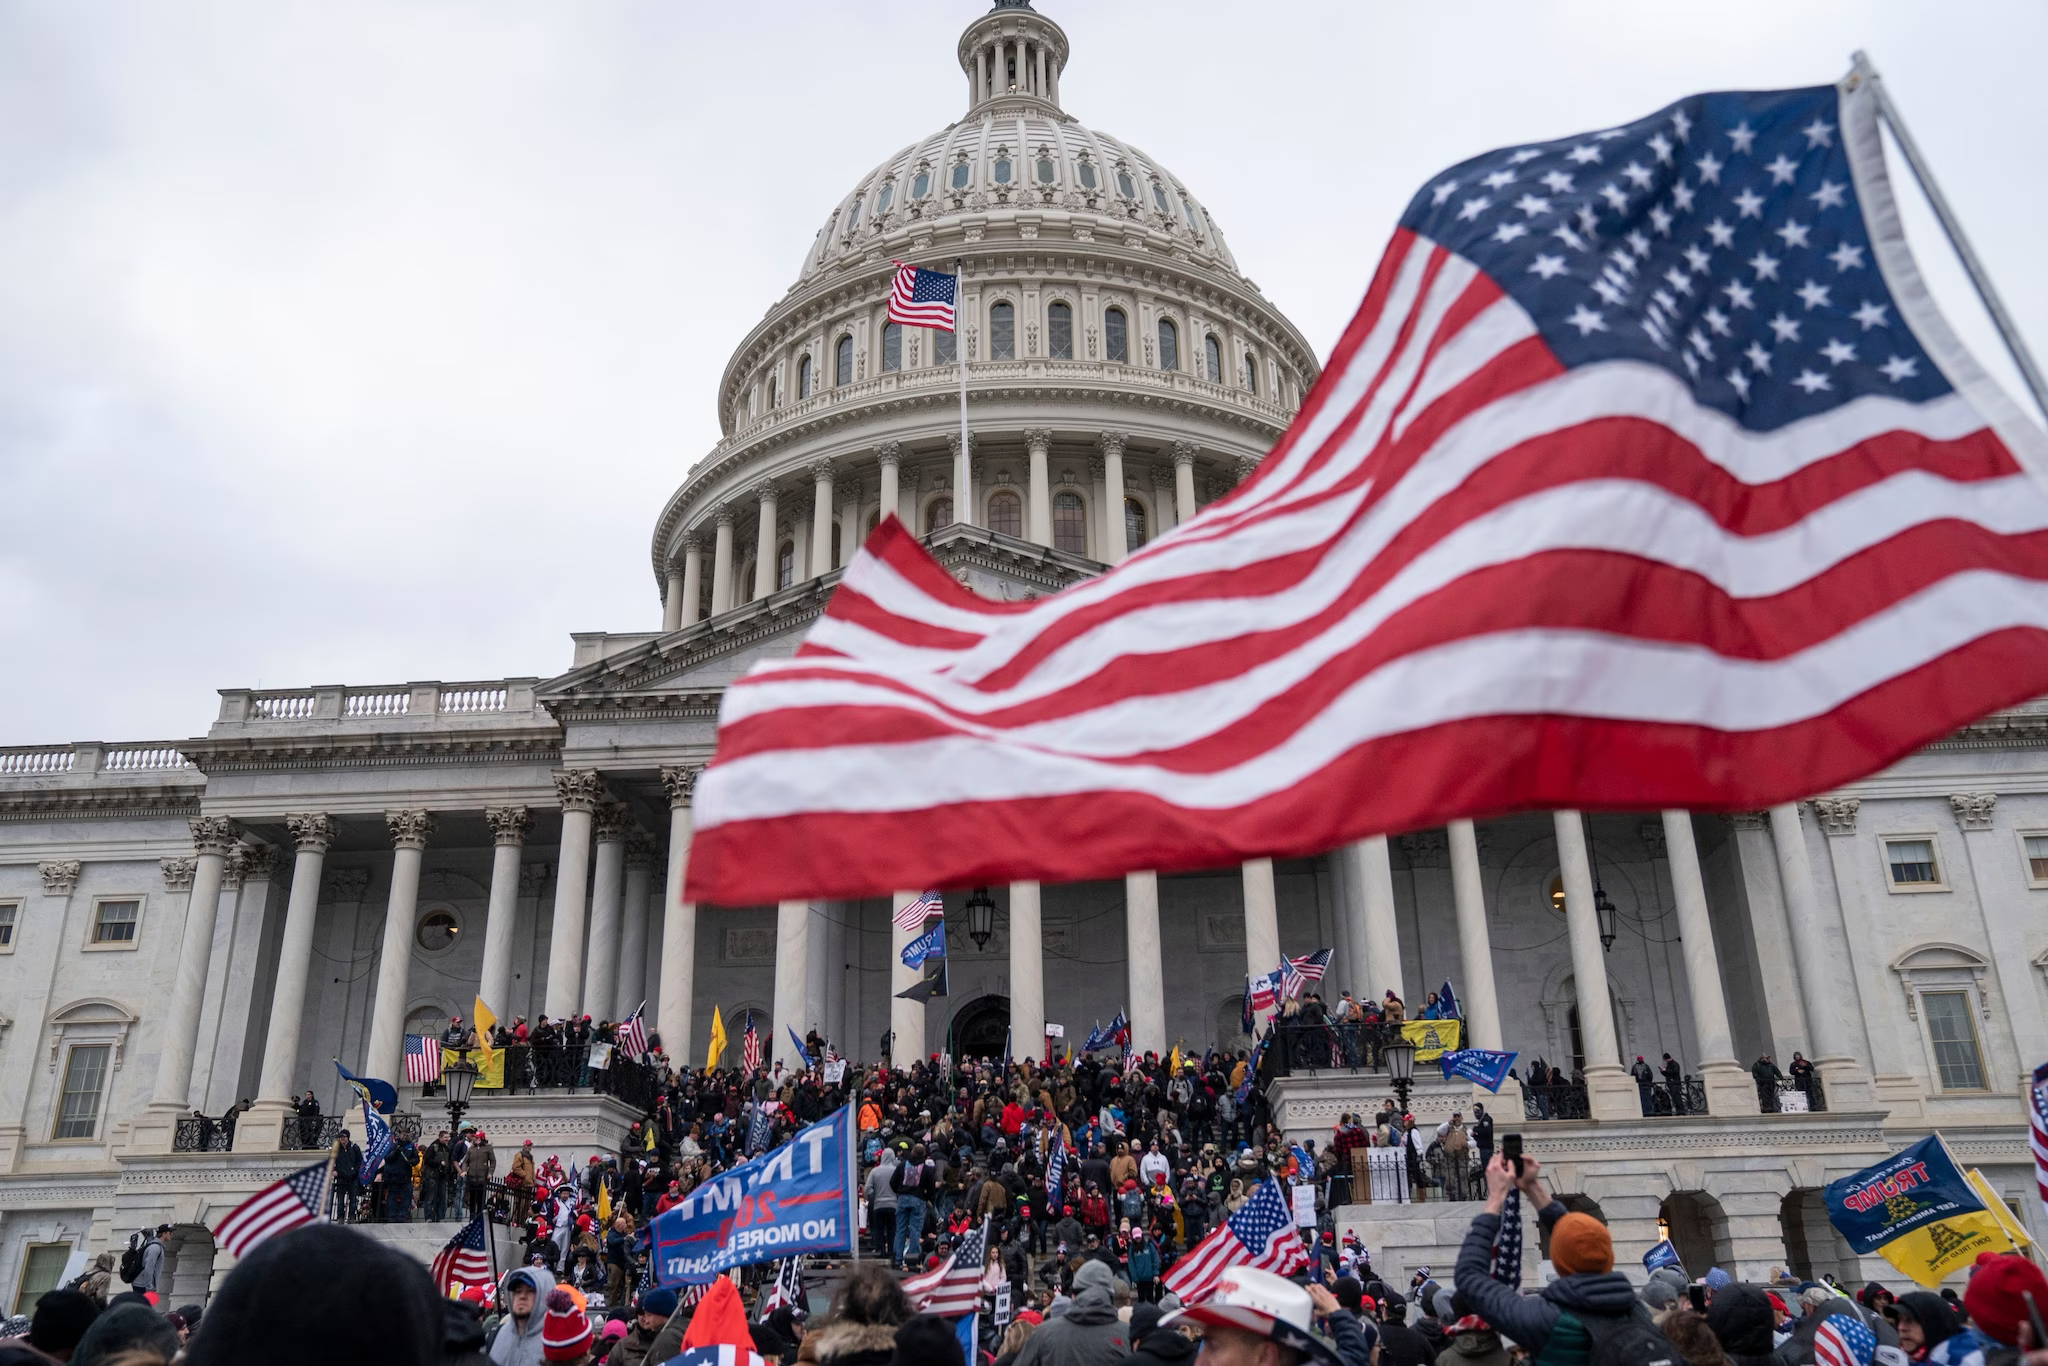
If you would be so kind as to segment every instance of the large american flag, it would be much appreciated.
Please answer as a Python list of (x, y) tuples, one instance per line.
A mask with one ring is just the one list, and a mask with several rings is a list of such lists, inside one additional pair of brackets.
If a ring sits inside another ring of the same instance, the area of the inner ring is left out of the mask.
[(743, 1036), (742, 1059), (745, 1069), (750, 1073), (759, 1069), (762, 1063), (762, 1047), (753, 1017), (750, 1012), (746, 1017)]
[(944, 914), (943, 898), (936, 892), (926, 892), (908, 903), (894, 914), (894, 922), (897, 928), (908, 931), (920, 931), (928, 918)]
[(260, 1190), (234, 1209), (214, 1231), (215, 1244), (239, 1260), (271, 1236), (305, 1225), (327, 1221), (325, 1206), (331, 1167), (330, 1161), (322, 1160)]
[(1186, 1304), (1198, 1304), (1210, 1297), (1219, 1278), (1231, 1267), (1248, 1265), (1286, 1277), (1308, 1263), (1287, 1199), (1277, 1181), (1269, 1177), (1254, 1190), (1239, 1209), (1186, 1253), (1166, 1273), (1163, 1284)]
[(980, 1305), (987, 1246), (987, 1217), (968, 1232), (942, 1265), (926, 1273), (903, 1281), (903, 1289), (918, 1312), (941, 1317), (952, 1317), (976, 1312)]
[(2044, 1212), (2048, 1212), (2048, 1062), (2034, 1069), (2029, 1095), (2029, 1116), (2030, 1140), (2035, 1166), (2038, 1196), (2043, 1206)]
[(890, 322), (947, 331), (955, 331), (955, 302), (958, 277), (895, 262), (897, 269), (889, 299), (887, 316)]
[(615, 1045), (628, 1059), (637, 1061), (645, 1055), (648, 1049), (648, 1042), (644, 1019), (644, 1001), (629, 1017), (616, 1028)]
[(408, 1082), (422, 1084), (438, 1081), (441, 1073), (442, 1053), (438, 1037), (408, 1034), (404, 1038), (404, 1076)]
[(445, 1296), (451, 1284), (474, 1285), (488, 1285), (494, 1282), (495, 1275), (488, 1245), (484, 1216), (480, 1215), (467, 1224), (442, 1248), (433, 1261), (431, 1275), (437, 1291)]
[(1284, 995), (1289, 998), (1298, 997), (1309, 982), (1321, 980), (1333, 956), (1333, 949), (1323, 949), (1312, 954), (1295, 957), (1284, 957), (1279, 971)]
[(1366, 835), (1530, 808), (1757, 808), (1863, 777), (1982, 714), (2048, 690), (2048, 497), (2030, 472), (2048, 468), (2048, 440), (1978, 368), (1932, 305), (1901, 233), (1867, 83), (1787, 91), (1696, 95), (1625, 127), (1486, 153), (1439, 176), (1411, 202), (1360, 308), (1295, 421), (1247, 484), (1097, 578), (1031, 603), (989, 602), (957, 583), (892, 519), (870, 537), (795, 659), (762, 662), (725, 691), (716, 759), (698, 786), (688, 897), (726, 905), (880, 894), (893, 887), (1093, 878), (1317, 853)]

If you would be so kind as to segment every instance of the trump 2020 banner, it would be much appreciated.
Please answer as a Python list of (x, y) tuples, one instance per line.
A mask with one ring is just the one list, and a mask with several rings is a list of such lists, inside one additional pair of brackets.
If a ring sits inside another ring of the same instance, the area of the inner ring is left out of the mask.
[(1858, 1256), (1876, 1254), (1885, 1245), (1925, 1227), (1961, 1215), (1985, 1211), (1983, 1205), (1938, 1135), (1930, 1135), (1882, 1162), (1830, 1183), (1824, 1191), (1830, 1220)]
[(858, 1187), (854, 1175), (855, 1143), (851, 1108), (843, 1108), (828, 1119), (798, 1131), (786, 1144), (710, 1179), (652, 1222), (652, 1241), (656, 1281), (665, 1286), (703, 1284), (735, 1266), (800, 1255), (851, 1254)]

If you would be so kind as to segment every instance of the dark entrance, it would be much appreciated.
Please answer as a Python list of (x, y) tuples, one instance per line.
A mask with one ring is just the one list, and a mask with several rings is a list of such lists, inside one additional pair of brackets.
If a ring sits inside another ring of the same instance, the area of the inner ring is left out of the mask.
[(985, 1057), (996, 1060), (1002, 1057), (1010, 1022), (1008, 997), (986, 994), (964, 1004), (952, 1019), (949, 1035), (951, 1051), (956, 1059)]

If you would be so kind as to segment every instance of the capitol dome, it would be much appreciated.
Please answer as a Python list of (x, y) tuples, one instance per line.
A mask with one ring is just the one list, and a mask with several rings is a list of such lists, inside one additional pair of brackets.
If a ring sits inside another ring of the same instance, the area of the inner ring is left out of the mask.
[[(650, 558), (664, 601), (664, 632), (696, 625), (835, 573), (886, 511), (937, 545), (976, 527), (990, 534), (969, 538), (1030, 572), (976, 588), (1004, 595), (1053, 590), (1120, 558), (1229, 491), (1284, 431), (1319, 368), (1307, 341), (1243, 273), (1202, 200), (1179, 178), (1130, 143), (1083, 126), (1063, 109), (1059, 82), (1071, 55), (1067, 34), (1026, 0), (1002, 0), (964, 29), (954, 53), (968, 88), (963, 117), (886, 158), (832, 206), (790, 287), (733, 351), (717, 391), (722, 437), (669, 500), (656, 524)], [(960, 274), (957, 334), (898, 325), (886, 318), (896, 261)], [(969, 440), (961, 451), (962, 354)]]

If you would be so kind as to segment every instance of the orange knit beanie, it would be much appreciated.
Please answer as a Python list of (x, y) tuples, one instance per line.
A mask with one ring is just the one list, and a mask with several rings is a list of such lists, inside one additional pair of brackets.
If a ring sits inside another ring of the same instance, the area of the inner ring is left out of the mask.
[(1590, 1215), (1575, 1212), (1564, 1215), (1553, 1227), (1550, 1238), (1550, 1260), (1559, 1275), (1612, 1272), (1613, 1268), (1613, 1247), (1608, 1227)]

